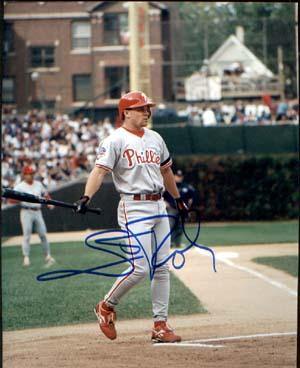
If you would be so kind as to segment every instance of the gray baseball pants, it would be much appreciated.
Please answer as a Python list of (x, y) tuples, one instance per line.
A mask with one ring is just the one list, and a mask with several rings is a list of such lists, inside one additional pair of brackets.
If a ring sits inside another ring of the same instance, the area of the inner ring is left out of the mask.
[(22, 248), (23, 256), (29, 256), (30, 250), (30, 238), (34, 228), (38, 234), (40, 238), (43, 249), (44, 255), (46, 256), (50, 255), (50, 246), (47, 239), (46, 234), (47, 230), (42, 214), (41, 210), (36, 211), (32, 210), (25, 209), (21, 209), (20, 214), (20, 219), (22, 227), (23, 235), (23, 239)]
[[(145, 255), (142, 259), (134, 260), (134, 267), (130, 266), (126, 271), (130, 271), (133, 267), (133, 272), (126, 276), (119, 277), (105, 297), (105, 300), (109, 305), (114, 306), (118, 304), (122, 296), (126, 294), (130, 289), (144, 279), (149, 273), (151, 266), (152, 255), (161, 244), (162, 246), (157, 252), (157, 256), (156, 265), (168, 258), (170, 250), (170, 237), (165, 238), (170, 230), (168, 217), (156, 217), (160, 215), (166, 215), (166, 207), (163, 200), (155, 201), (142, 201), (128, 200), (124, 198), (119, 202), (118, 213), (118, 221), (122, 230), (126, 230), (126, 223), (148, 217), (155, 216), (153, 218), (136, 222), (128, 227), (135, 235), (145, 233), (147, 234), (137, 236), (142, 247), (139, 254)], [(169, 270), (169, 266), (166, 262), (163, 266), (157, 268), (151, 283), (152, 307), (154, 321), (167, 321), (170, 289)], [(127, 241), (127, 251), (130, 251), (132, 245), (138, 244), (137, 240), (130, 237)], [(136, 248), (132, 247), (132, 253), (136, 252)], [(152, 229), (154, 233), (149, 233)]]

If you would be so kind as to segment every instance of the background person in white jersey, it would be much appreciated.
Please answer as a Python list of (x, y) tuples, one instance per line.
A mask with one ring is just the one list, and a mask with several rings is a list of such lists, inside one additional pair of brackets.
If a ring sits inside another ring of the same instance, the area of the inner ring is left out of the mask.
[[(47, 229), (42, 215), (41, 204), (36, 203), (20, 202), (21, 207), (20, 216), (21, 226), (22, 224), (23, 237), (22, 250), (24, 258), (23, 265), (28, 267), (30, 264), (30, 238), (34, 227), (40, 238), (45, 258), (45, 266), (48, 267), (55, 263), (55, 259), (51, 256), (50, 245), (47, 239)], [(34, 180), (34, 172), (33, 168), (29, 166), (25, 166), (22, 171), (23, 179), (20, 183), (15, 186), (13, 190), (29, 193), (38, 196), (50, 197), (43, 185), (38, 181)], [(49, 204), (48, 208), (52, 209), (55, 207)]]
[[(155, 245), (153, 237), (148, 231), (155, 230), (156, 244), (160, 245), (170, 230), (168, 217), (158, 217), (167, 214), (162, 194), (165, 189), (175, 198), (181, 216), (186, 216), (188, 209), (186, 205), (180, 197), (171, 167), (172, 161), (165, 143), (159, 134), (146, 128), (148, 120), (151, 115), (151, 107), (156, 106), (144, 93), (136, 91), (128, 93), (119, 100), (119, 114), (123, 125), (100, 143), (95, 165), (88, 178), (84, 194), (77, 203), (77, 208), (76, 212), (85, 213), (90, 200), (100, 187), (106, 173), (111, 172), (115, 186), (121, 197), (118, 208), (118, 221), (121, 229), (126, 231), (126, 226), (129, 222), (152, 216), (156, 218), (136, 222), (128, 226), (128, 230), (135, 234), (148, 233), (138, 237), (150, 263)], [(135, 285), (149, 274), (149, 264), (145, 256), (141, 259), (134, 260), (134, 265), (128, 268), (128, 272), (133, 269), (133, 272), (118, 278), (103, 300), (98, 303), (94, 310), (99, 322), (100, 328), (106, 337), (112, 340), (117, 336), (115, 326), (116, 313), (115, 308), (122, 297)], [(165, 264), (157, 268), (151, 283), (153, 319), (152, 342), (176, 342), (181, 341), (181, 337), (175, 334), (167, 323), (170, 284), (169, 279), (169, 266)], [(167, 258), (170, 250), (170, 236), (158, 252), (156, 264), (158, 264)], [(129, 236), (127, 243), (127, 250), (130, 255), (132, 241)]]

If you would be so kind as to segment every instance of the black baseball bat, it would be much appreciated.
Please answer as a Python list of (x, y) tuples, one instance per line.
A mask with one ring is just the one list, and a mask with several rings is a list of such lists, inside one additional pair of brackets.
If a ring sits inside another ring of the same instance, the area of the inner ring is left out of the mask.
[[(31, 194), (29, 193), (16, 191), (9, 188), (2, 188), (2, 197), (7, 198), (13, 199), (26, 202), (34, 203), (38, 203), (44, 205), (52, 205), (62, 207), (70, 208), (75, 210), (78, 207), (74, 204), (68, 203), (63, 201), (59, 201), (51, 199), (47, 199), (43, 197), (39, 197)], [(87, 208), (87, 212), (93, 212), (91, 213), (101, 214), (103, 209), (99, 208)]]

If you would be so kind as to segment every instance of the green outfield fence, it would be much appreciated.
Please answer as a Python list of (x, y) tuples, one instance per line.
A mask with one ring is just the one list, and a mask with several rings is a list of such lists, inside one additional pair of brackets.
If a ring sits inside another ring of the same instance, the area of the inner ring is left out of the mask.
[(165, 140), (172, 155), (211, 154), (261, 154), (294, 153), (298, 152), (299, 144), (299, 125), (271, 125), (269, 126), (228, 126), (206, 127), (193, 127), (189, 126), (172, 128), (155, 127), (155, 129)]

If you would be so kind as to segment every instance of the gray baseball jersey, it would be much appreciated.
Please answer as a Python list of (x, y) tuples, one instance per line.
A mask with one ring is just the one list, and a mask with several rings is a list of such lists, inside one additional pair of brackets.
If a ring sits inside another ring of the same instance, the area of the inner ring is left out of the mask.
[[(39, 235), (45, 256), (50, 255), (50, 245), (48, 241), (46, 235), (47, 229), (42, 215), (41, 208), (41, 204), (26, 202), (20, 202), (21, 206), (20, 219), (22, 227), (23, 234), (22, 251), (24, 256), (29, 256), (30, 252), (30, 240), (34, 225), (36, 230)], [(45, 187), (39, 182), (34, 180), (32, 184), (29, 184), (24, 181), (21, 182), (14, 187), (14, 190), (24, 192), (38, 196), (43, 196), (46, 192)]]
[[(36, 196), (42, 196), (45, 192), (46, 194), (46, 188), (39, 182), (34, 180), (32, 184), (29, 184), (24, 181), (22, 181), (15, 186), (14, 190), (27, 193), (32, 194)], [(36, 209), (37, 208), (41, 208), (41, 204), (35, 203), (25, 202), (21, 202), (21, 206), (24, 206)]]
[(169, 152), (163, 139), (158, 133), (144, 127), (144, 134), (140, 136), (127, 130), (123, 127), (116, 130), (99, 144), (95, 165), (112, 172), (113, 179), (118, 192), (127, 194), (148, 193), (156, 193), (164, 191), (163, 179), (159, 169), (171, 166), (172, 162)]

